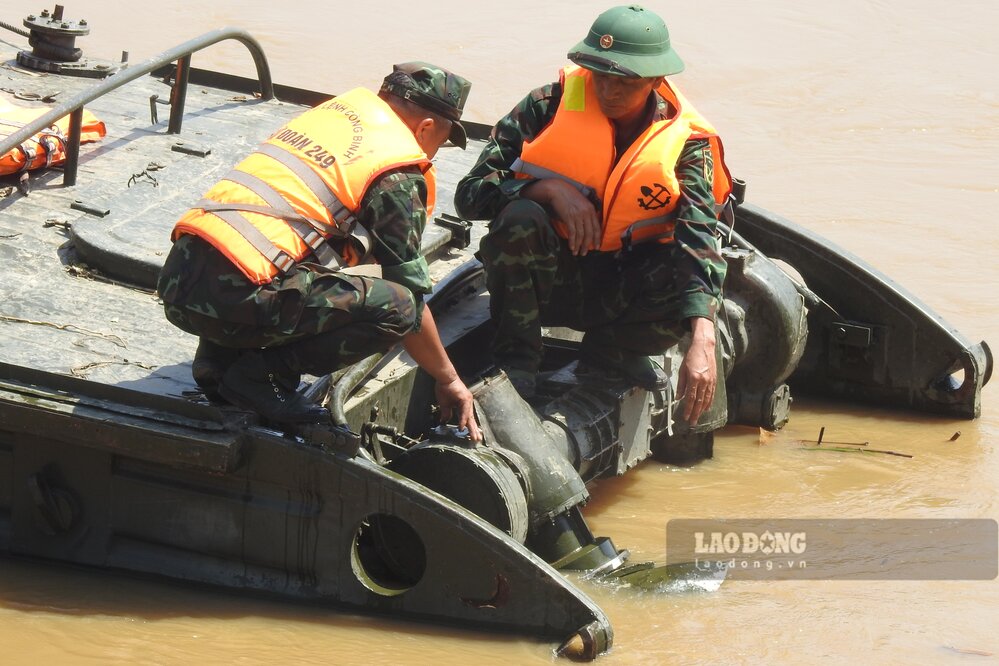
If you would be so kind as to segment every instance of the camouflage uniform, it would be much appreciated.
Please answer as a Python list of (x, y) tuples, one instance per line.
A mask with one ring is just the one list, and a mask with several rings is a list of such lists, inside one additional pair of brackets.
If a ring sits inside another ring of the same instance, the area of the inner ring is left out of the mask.
[[(497, 328), (493, 351), (498, 365), (508, 371), (537, 372), (542, 359), (541, 325), (563, 325), (585, 332), (583, 346), (601, 347), (608, 354), (660, 355), (684, 335), (688, 317), (714, 317), (720, 305), (720, 294), (726, 268), (717, 235), (712, 186), (714, 164), (706, 140), (687, 140), (675, 170), (684, 196), (676, 210), (673, 244), (646, 243), (621, 252), (590, 252), (583, 256), (572, 256), (567, 241), (556, 235), (547, 211), (519, 194), (533, 179), (516, 178), (510, 167), (520, 154), (523, 143), (534, 138), (553, 119), (562, 95), (559, 82), (534, 90), (494, 127), (491, 137), (472, 170), (458, 184), (455, 200), (457, 212), (468, 219), (491, 219), (489, 231), (481, 241), (480, 256), (486, 268), (492, 318)], [(671, 110), (667, 102), (654, 93), (655, 104), (649, 103), (647, 124), (667, 117)], [(634, 137), (618, 138), (617, 155), (623, 154)]]
[(208, 242), (190, 234), (176, 240), (161, 272), (158, 288), (168, 320), (178, 327), (224, 347), (245, 348), (280, 347), (283, 363), (301, 373), (324, 374), (390, 347), (419, 325), (424, 296), (432, 290), (427, 264), (420, 253), (420, 243), (426, 220), (427, 182), (417, 167), (407, 167), (390, 172), (373, 183), (366, 193), (356, 218), (371, 233), (373, 258), (381, 265), (384, 280), (335, 272), (317, 264), (301, 263), (266, 285), (256, 285)]

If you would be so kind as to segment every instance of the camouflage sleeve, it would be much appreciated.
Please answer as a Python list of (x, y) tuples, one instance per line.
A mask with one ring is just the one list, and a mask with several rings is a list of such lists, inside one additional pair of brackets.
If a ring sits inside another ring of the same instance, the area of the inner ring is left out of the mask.
[(426, 222), (427, 181), (418, 167), (411, 167), (387, 173), (371, 185), (362, 200), (358, 215), (358, 222), (368, 230), (372, 238), (372, 255), (381, 266), (384, 279), (403, 285), (413, 293), (417, 306), (417, 330), (422, 316), (423, 296), (432, 292), (432, 284), (427, 263), (421, 253), (421, 241)]
[(510, 202), (518, 198), (522, 189), (532, 183), (534, 179), (517, 179), (510, 167), (520, 155), (523, 143), (535, 137), (550, 121), (558, 107), (561, 96), (561, 84), (555, 83), (533, 90), (506, 116), (495, 125), (488, 141), (471, 171), (458, 183), (455, 196), (455, 207), (458, 214), (467, 219), (492, 219)]
[(682, 319), (701, 316), (713, 318), (720, 306), (720, 294), (726, 271), (726, 263), (721, 255), (712, 187), (714, 172), (713, 158), (707, 140), (693, 139), (686, 142), (676, 168), (682, 197), (678, 206), (674, 237), (681, 250), (678, 265), (678, 284), (682, 285)]

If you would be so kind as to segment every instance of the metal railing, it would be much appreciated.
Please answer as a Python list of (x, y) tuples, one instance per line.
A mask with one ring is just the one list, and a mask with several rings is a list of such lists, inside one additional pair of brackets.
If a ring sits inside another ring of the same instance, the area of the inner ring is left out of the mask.
[(275, 96), (269, 66), (260, 44), (242, 28), (224, 27), (197, 37), (139, 63), (118, 71), (98, 84), (87, 89), (55, 106), (51, 110), (15, 132), (0, 142), (0, 156), (19, 145), (69, 113), (70, 120), (66, 146), (63, 186), (74, 186), (76, 182), (84, 105), (170, 62), (177, 61), (177, 69), (170, 97), (171, 110), (168, 128), (169, 133), (178, 134), (181, 129), (190, 68), (191, 54), (221, 41), (232, 39), (240, 42), (250, 51), (256, 67), (261, 99), (270, 100)]

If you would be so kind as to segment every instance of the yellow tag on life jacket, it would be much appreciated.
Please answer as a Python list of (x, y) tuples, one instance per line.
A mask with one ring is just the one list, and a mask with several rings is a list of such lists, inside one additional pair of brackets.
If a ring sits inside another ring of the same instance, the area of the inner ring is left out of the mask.
[(567, 77), (564, 83), (564, 90), (563, 94), (565, 109), (569, 111), (585, 111), (585, 80), (581, 77)]

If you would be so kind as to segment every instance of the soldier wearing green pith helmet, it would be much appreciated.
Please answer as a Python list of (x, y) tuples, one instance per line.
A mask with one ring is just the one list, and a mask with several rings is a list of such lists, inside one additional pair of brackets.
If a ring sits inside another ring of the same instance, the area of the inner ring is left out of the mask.
[(583, 40), (571, 49), (558, 81), (532, 91), (496, 125), (474, 168), (458, 184), (455, 201), (458, 212), (469, 219), (490, 219), (490, 227), (480, 246), (496, 333), (493, 349), (496, 363), (525, 397), (532, 397), (543, 357), (541, 325), (570, 327), (584, 332), (578, 371), (618, 375), (635, 385), (651, 390), (663, 389), (670, 380), (650, 356), (661, 355), (689, 332), (692, 341), (679, 371), (678, 389), (684, 401), (683, 415), (693, 424), (712, 403), (718, 378), (714, 321), (726, 268), (715, 226), (732, 188), (717, 132), (665, 77), (684, 70), (663, 20), (652, 11), (635, 5), (612, 8), (598, 16)]

